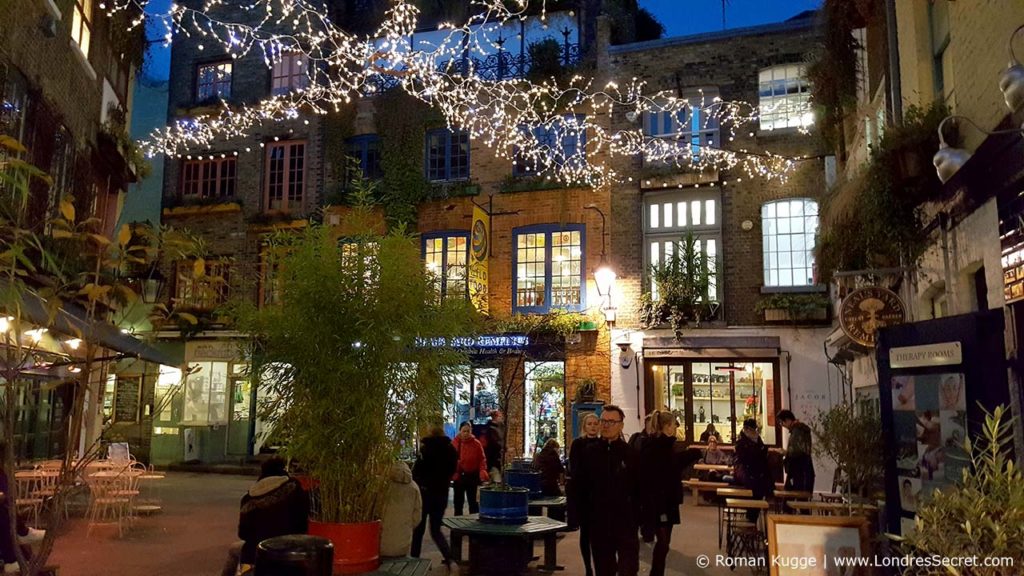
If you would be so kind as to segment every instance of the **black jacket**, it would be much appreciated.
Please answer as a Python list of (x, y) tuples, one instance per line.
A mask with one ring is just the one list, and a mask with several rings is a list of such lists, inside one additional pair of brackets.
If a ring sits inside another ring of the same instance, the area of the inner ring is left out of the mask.
[(573, 440), (569, 450), (569, 460), (568, 477), (566, 482), (567, 514), (567, 520), (570, 527), (574, 529), (582, 524), (586, 520), (585, 507), (580, 504), (581, 495), (577, 487), (579, 483), (577, 479), (583, 461), (587, 446), (596, 442), (600, 442), (600, 438), (579, 437)]
[(545, 496), (561, 496), (560, 480), (565, 470), (561, 460), (560, 454), (557, 450), (545, 449), (535, 456), (533, 465), (535, 469), (541, 473), (541, 480), (542, 491)]
[(764, 498), (772, 495), (774, 491), (774, 482), (770, 472), (768, 461), (768, 449), (759, 436), (755, 442), (742, 433), (735, 445), (736, 475), (737, 483), (753, 491), (755, 498)]
[(574, 480), (577, 484), (581, 509), (591, 527), (600, 530), (636, 530), (639, 519), (640, 507), (638, 478), (639, 470), (639, 454), (623, 440), (608, 441), (601, 439), (585, 446), (577, 475)]
[(488, 469), (495, 468), (501, 468), (502, 464), (502, 455), (504, 447), (504, 437), (501, 424), (497, 424), (492, 421), (488, 423), (485, 433), (484, 451), (486, 456)]
[(676, 438), (667, 436), (659, 436), (646, 438), (641, 455), (640, 489), (642, 514), (641, 521), (642, 525), (654, 526), (658, 524), (680, 524), (679, 507), (683, 500), (682, 479), (682, 466), (683, 452), (675, 450)]
[(286, 476), (269, 476), (258, 481), (241, 499), (238, 533), (239, 538), (245, 541), (240, 558), (241, 562), (251, 564), (255, 562), (256, 548), (261, 541), (273, 537), (292, 534), (306, 534), (308, 526), (309, 502), (308, 496), (297, 480)]
[(446, 493), (449, 487), (451, 479), (457, 468), (458, 454), (451, 442), (446, 436), (434, 436), (421, 439), (421, 449), (412, 471), (415, 482), (421, 489)]

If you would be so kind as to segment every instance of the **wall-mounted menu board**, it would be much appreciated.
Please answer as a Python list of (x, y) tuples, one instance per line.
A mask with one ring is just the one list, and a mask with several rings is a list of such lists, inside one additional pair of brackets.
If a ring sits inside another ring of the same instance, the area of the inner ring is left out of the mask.
[(138, 422), (140, 405), (141, 377), (122, 377), (118, 376), (117, 380), (115, 396), (113, 422)]

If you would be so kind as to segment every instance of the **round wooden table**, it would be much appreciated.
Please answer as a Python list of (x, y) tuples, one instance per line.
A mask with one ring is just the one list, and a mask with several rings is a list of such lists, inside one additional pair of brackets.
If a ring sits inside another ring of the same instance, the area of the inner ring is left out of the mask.
[(469, 572), (471, 576), (516, 576), (527, 573), (529, 563), (533, 556), (533, 541), (539, 538), (544, 541), (544, 563), (537, 568), (546, 571), (563, 570), (557, 563), (557, 533), (568, 528), (565, 523), (543, 516), (530, 516), (525, 524), (498, 524), (479, 521), (477, 514), (465, 516), (445, 517), (442, 523), (451, 530), (451, 546), (454, 559), (461, 564), (462, 560), (462, 539), (465, 535), (469, 540)]

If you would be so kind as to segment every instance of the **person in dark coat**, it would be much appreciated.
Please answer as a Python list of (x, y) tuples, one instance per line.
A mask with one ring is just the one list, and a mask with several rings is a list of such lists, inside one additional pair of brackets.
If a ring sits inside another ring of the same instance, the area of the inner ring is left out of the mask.
[(810, 427), (797, 419), (792, 411), (785, 409), (778, 413), (776, 419), (780, 425), (789, 431), (789, 439), (783, 464), (786, 475), (786, 490), (814, 492), (815, 473), (812, 455), (812, 435)]
[(554, 439), (548, 439), (541, 451), (534, 457), (533, 468), (541, 473), (541, 486), (543, 495), (555, 497), (562, 496), (561, 485), (565, 470), (561, 460), (559, 443)]
[(622, 438), (624, 412), (617, 406), (605, 405), (600, 418), (601, 428), (601, 439), (586, 446), (577, 479), (581, 505), (586, 511), (586, 521), (589, 527), (595, 572), (596, 576), (636, 576), (639, 568), (639, 548), (637, 532), (640, 509), (638, 477), (639, 469), (639, 455)]
[(491, 414), (491, 418), (485, 431), (483, 444), (487, 462), (490, 478), (493, 483), (501, 483), (502, 479), (501, 474), (503, 462), (504, 442), (504, 416), (500, 410), (494, 410)]
[(304, 534), (308, 531), (309, 497), (299, 482), (288, 474), (285, 461), (279, 457), (273, 457), (263, 462), (258, 480), (241, 499), (238, 532), (238, 536), (243, 542), (236, 562), (230, 552), (228, 563), (224, 568), (223, 574), (233, 574), (237, 563), (254, 564), (256, 559), (256, 550), (259, 543), (266, 539), (278, 536), (294, 534)]
[(593, 576), (592, 557), (590, 541), (590, 528), (587, 521), (586, 507), (581, 505), (577, 479), (579, 475), (587, 446), (596, 442), (600, 441), (600, 418), (594, 413), (588, 413), (583, 417), (581, 425), (583, 434), (579, 437), (573, 440), (569, 450), (569, 463), (568, 478), (566, 483), (567, 511), (568, 525), (570, 529), (580, 528), (580, 549), (585, 569), (585, 576)]
[(683, 451), (676, 451), (678, 420), (673, 413), (666, 411), (656, 412), (651, 416), (651, 430), (641, 453), (641, 523), (647, 533), (653, 534), (656, 540), (652, 555), (650, 576), (664, 576), (666, 559), (669, 548), (673, 526), (680, 523), (679, 508), (683, 501), (682, 478), (682, 465)]
[(450, 481), (457, 468), (458, 454), (441, 426), (435, 426), (421, 441), (421, 448), (413, 469), (413, 479), (420, 488), (422, 500), (422, 516), (419, 524), (414, 530), (410, 556), (418, 558), (421, 552), (423, 536), (429, 519), (431, 537), (441, 553), (445, 564), (450, 566), (452, 558), (449, 545), (441, 529), (443, 516), (447, 506)]
[[(736, 483), (752, 491), (754, 499), (763, 499), (771, 496), (774, 491), (774, 482), (771, 475), (768, 462), (768, 448), (763, 442), (758, 432), (758, 426), (755, 419), (749, 418), (744, 423), (741, 436), (735, 445), (735, 479)], [(749, 510), (748, 517), (753, 521), (757, 519), (758, 510)]]

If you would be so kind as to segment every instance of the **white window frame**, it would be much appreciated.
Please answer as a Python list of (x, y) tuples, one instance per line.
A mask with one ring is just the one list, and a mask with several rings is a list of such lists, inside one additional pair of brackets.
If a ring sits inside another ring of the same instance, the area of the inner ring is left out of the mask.
[[(820, 221), (818, 202), (809, 198), (785, 198), (764, 203), (761, 210), (762, 226), (764, 283), (765, 288), (786, 288), (809, 287), (817, 285), (814, 276), (815, 263), (814, 252), (816, 236)], [(794, 240), (801, 240), (804, 247), (794, 249)], [(803, 272), (801, 277), (807, 280), (796, 281), (797, 272)], [(799, 215), (792, 211), (799, 204)], [(789, 280), (785, 279), (784, 273), (789, 273)], [(785, 216), (779, 211), (785, 207)], [(800, 223), (799, 229), (793, 226)], [(813, 223), (813, 229), (807, 229)], [(802, 258), (797, 257), (802, 253)]]
[(805, 65), (798, 63), (790, 63), (764, 68), (759, 71), (758, 84), (758, 106), (760, 117), (760, 130), (767, 131), (789, 128), (805, 129), (814, 123), (814, 116), (810, 101), (810, 84), (807, 79)]
[[(724, 299), (723, 264), (723, 248), (721, 226), (722, 206), (720, 190), (716, 188), (700, 189), (691, 188), (664, 192), (650, 193), (644, 196), (643, 218), (644, 232), (644, 284), (655, 299), (657, 292), (650, 274), (650, 269), (664, 258), (671, 244), (673, 250), (689, 232), (700, 244), (701, 250), (708, 254), (716, 272), (709, 291), (709, 300), (721, 303)], [(693, 219), (693, 209), (698, 207), (698, 220)], [(657, 258), (654, 254), (653, 245), (658, 245)]]
[(71, 37), (74, 44), (88, 60), (91, 42), (92, 26), (94, 13), (93, 0), (75, 0), (72, 8), (73, 14), (72, 14)]
[(300, 52), (283, 52), (278, 59), (273, 62), (271, 73), (271, 91), (273, 95), (279, 95), (286, 94), (294, 90), (305, 89), (309, 86), (308, 61), (306, 55)]
[[(697, 113), (693, 113), (694, 107), (687, 107), (674, 113), (665, 109), (669, 107), (669, 101), (664, 99), (657, 101), (654, 110), (645, 112), (643, 116), (642, 129), (645, 138), (654, 138), (665, 141), (666, 145), (679, 147), (680, 151), (675, 160), (699, 157), (705, 148), (720, 148), (720, 125), (718, 115), (718, 90), (713, 88), (699, 90), (688, 95), (687, 100), (697, 107)], [(672, 158), (650, 158), (645, 156), (644, 163), (660, 164)]]

